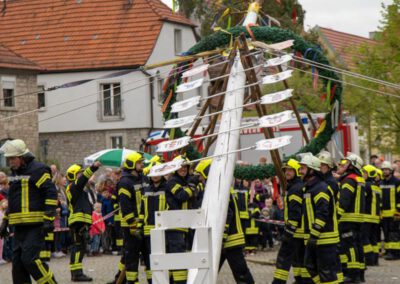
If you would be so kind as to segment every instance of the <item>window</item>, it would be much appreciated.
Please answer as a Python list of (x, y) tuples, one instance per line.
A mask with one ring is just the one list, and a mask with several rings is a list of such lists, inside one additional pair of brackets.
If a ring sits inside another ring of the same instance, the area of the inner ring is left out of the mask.
[(7, 107), (15, 107), (15, 81), (13, 80), (2, 79), (1, 83), (2, 87), (2, 96), (3, 94), (2, 101), (3, 102), (2, 106)]
[(109, 137), (111, 138), (111, 148), (119, 148), (119, 149), (123, 148), (123, 137), (121, 136), (113, 136)]
[(102, 111), (103, 117), (120, 117), (122, 113), (121, 112), (121, 90), (120, 83), (112, 83), (108, 84), (101, 84), (102, 104)]
[(181, 53), (182, 51), (182, 31), (179, 29), (175, 29), (174, 32), (174, 38), (175, 54), (177, 55)]
[(38, 108), (41, 109), (39, 108), (44, 108), (46, 105), (45, 90), (44, 86), (38, 86), (38, 95), (37, 93), (38, 99)]
[(42, 140), (40, 140), (40, 157), (42, 161), (47, 160), (48, 156), (48, 140), (46, 139)]

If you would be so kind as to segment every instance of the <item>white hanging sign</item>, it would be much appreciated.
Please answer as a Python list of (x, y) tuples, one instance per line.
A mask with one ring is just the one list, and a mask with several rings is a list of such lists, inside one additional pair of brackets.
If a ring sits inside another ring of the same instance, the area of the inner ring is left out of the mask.
[(274, 93), (269, 94), (262, 96), (261, 100), (261, 104), (272, 104), (280, 102), (292, 97), (292, 95), (293, 89), (288, 89), (286, 90)]
[(189, 109), (194, 106), (198, 105), (201, 97), (200, 96), (196, 96), (179, 102), (174, 103), (171, 107), (171, 112), (174, 113), (180, 112)]
[(191, 69), (191, 70), (186, 71), (182, 74), (182, 78), (185, 78), (193, 76), (204, 72), (208, 70), (209, 66), (209, 64), (204, 64), (202, 65), (201, 65)]
[(168, 129), (173, 128), (178, 128), (188, 124), (191, 124), (194, 120), (196, 117), (196, 115), (192, 115), (190, 116), (189, 116), (173, 119), (164, 122), (164, 128)]
[(288, 70), (283, 72), (282, 72), (272, 75), (264, 76), (266, 77), (262, 78), (262, 84), (272, 84), (281, 81), (285, 80), (291, 77), (292, 75), (293, 70)]
[(293, 46), (294, 40), (288, 40), (286, 41), (277, 43), (269, 45), (267, 45), (265, 46), (269, 49), (276, 50), (283, 50), (288, 48), (292, 46)]
[(292, 136), (289, 135), (285, 135), (285, 136), (269, 139), (259, 140), (261, 141), (256, 142), (256, 150), (270, 151), (273, 150), (289, 145), (291, 142)]
[(181, 168), (184, 161), (185, 160), (181, 159), (179, 160), (173, 160), (169, 162), (161, 164), (151, 167), (150, 171), (148, 175), (149, 177), (156, 176), (163, 176), (174, 172), (180, 168)]
[(191, 90), (193, 90), (200, 87), (203, 83), (204, 82), (204, 78), (202, 78), (197, 80), (189, 82), (179, 85), (176, 91), (176, 93), (180, 93), (187, 92)]
[(260, 127), (274, 127), (279, 125), (288, 121), (292, 118), (293, 111), (289, 110), (288, 111), (284, 111), (279, 113), (265, 116), (261, 117), (259, 120)]
[(190, 136), (186, 136), (177, 139), (165, 141), (158, 144), (157, 147), (157, 152), (167, 152), (174, 151), (178, 149), (182, 148), (188, 145), (189, 145), (191, 138)]
[(288, 62), (292, 60), (292, 56), (288, 54), (289, 55), (285, 55), (278, 57), (267, 60), (267, 61), (264, 65), (264, 67), (269, 67), (281, 65)]

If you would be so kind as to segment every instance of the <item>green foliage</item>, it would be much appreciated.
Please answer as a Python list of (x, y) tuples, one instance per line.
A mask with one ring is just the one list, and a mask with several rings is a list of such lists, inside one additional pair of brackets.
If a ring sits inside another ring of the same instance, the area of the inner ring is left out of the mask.
[[(348, 87), (344, 97), (345, 98), (344, 105), (351, 113), (357, 116), (360, 125), (367, 137), (367, 146), (370, 152), (375, 148), (384, 153), (390, 153), (399, 154), (400, 150), (398, 146), (400, 135), (400, 91), (398, 89), (359, 79), (349, 78), (345, 79), (351, 82), (369, 88), (392, 94), (396, 97), (381, 95), (370, 91), (366, 91), (356, 88)], [(399, 13), (400, 9), (400, 0), (394, 0), (392, 5), (388, 6), (383, 6), (381, 29), (378, 33), (376, 38), (377, 42), (375, 45), (365, 45), (357, 50), (358, 55), (353, 59), (357, 66), (355, 72), (385, 81), (396, 83), (400, 77), (400, 17)]]
[[(221, 0), (217, 1), (187, 0), (176, 0), (180, 11), (187, 17), (192, 17), (198, 21), (201, 25), (200, 30), (201, 36), (205, 36), (210, 35), (213, 31), (211, 27), (213, 23), (215, 23), (224, 30), (239, 24), (244, 18), (248, 8), (248, 6), (251, 1), (243, 1)], [(266, 14), (276, 19), (280, 22), (281, 26), (292, 30), (299, 33), (303, 30), (304, 18), (305, 12), (297, 0), (281, 0), (280, 2), (275, 0), (264, 0), (261, 11), (261, 17), (264, 22), (260, 24), (266, 24), (270, 23)], [(229, 7), (230, 12), (227, 16), (221, 17), (223, 13)], [(295, 21), (291, 18), (296, 15)]]
[[(313, 61), (324, 64), (329, 65), (328, 60), (317, 46), (304, 40), (304, 39), (291, 31), (273, 27), (251, 27), (255, 39), (267, 43), (275, 43), (293, 39), (294, 43), (293, 47), (294, 51), (301, 53), (306, 58)], [(222, 32), (217, 32), (203, 39), (190, 49), (186, 54), (193, 54), (228, 46), (231, 38), (229, 34)], [(335, 130), (331, 120), (331, 114), (330, 112), (325, 116), (326, 126), (317, 137), (313, 138), (310, 143), (300, 149), (298, 153), (309, 152), (317, 154), (326, 146)], [(264, 166), (255, 166), (237, 167), (235, 170), (235, 177), (243, 179), (252, 179), (269, 177), (275, 173), (274, 165), (268, 165)], [(181, 76), (176, 73), (171, 78), (163, 99), (166, 99), (171, 91), (173, 95), (164, 114), (164, 119), (169, 119), (173, 117), (170, 112), (171, 106), (176, 100), (176, 95), (175, 91), (176, 87), (181, 81)], [(337, 101), (340, 110), (342, 88), (341, 84), (332, 81), (330, 84), (333, 96), (327, 105), (330, 111), (333, 104)], [(248, 37), (250, 37), (245, 27), (238, 26), (227, 31), (236, 38), (243, 33)], [(338, 75), (334, 72), (318, 68), (319, 74), (324, 77), (339, 80)], [(326, 89), (329, 80), (321, 77), (322, 85)], [(183, 133), (178, 129), (174, 131), (174, 137), (179, 137)], [(194, 159), (194, 157), (187, 153), (190, 159)], [(179, 66), (183, 66), (188, 63), (183, 63)], [(288, 159), (293, 157), (286, 157)]]

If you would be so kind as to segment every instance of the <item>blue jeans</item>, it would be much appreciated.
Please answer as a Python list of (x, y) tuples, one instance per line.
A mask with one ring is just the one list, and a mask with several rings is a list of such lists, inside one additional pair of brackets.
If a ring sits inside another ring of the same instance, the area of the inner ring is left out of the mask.
[(101, 235), (99, 234), (100, 235), (96, 235), (92, 236), (90, 247), (90, 252), (98, 252), (99, 250)]

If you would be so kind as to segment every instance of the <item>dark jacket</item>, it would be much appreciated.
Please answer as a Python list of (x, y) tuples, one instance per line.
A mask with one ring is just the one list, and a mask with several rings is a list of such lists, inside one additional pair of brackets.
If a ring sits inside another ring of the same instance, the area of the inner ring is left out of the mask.
[(348, 173), (340, 178), (340, 188), (338, 204), (338, 216), (339, 222), (363, 223), (365, 215), (365, 180), (361, 177), (354, 173)]
[(122, 217), (121, 224), (122, 227), (128, 227), (134, 224), (139, 217), (140, 211), (140, 204), (143, 191), (145, 186), (147, 186), (147, 180), (140, 173), (136, 176), (129, 171), (122, 171), (122, 175), (117, 185), (118, 194), (118, 198)]
[(70, 214), (68, 220), (69, 227), (70, 226), (76, 223), (81, 223), (92, 224), (92, 217), (93, 205), (90, 201), (89, 196), (89, 189), (85, 187), (89, 179), (98, 168), (94, 166), (92, 166), (85, 169), (82, 175), (77, 179), (69, 184), (66, 189), (66, 192)]
[(20, 225), (39, 224), (47, 220), (51, 221), (55, 219), (57, 203), (57, 191), (55, 186), (51, 180), (51, 173), (50, 168), (43, 164), (34, 160), (34, 156), (26, 160), (26, 165), (17, 170), (12, 172), (12, 176), (10, 178), (10, 186), (8, 194), (9, 204), (5, 217), (9, 219), (9, 225)]
[(382, 191), (382, 217), (392, 217), (396, 214), (394, 213), (400, 212), (400, 180), (393, 176), (392, 176), (387, 180), (385, 179), (381, 181), (380, 187)]
[(143, 225), (144, 231), (144, 236), (150, 236), (150, 230), (155, 228), (155, 211), (163, 211), (168, 210), (168, 206), (166, 198), (167, 185), (165, 181), (162, 181), (157, 188), (151, 181), (149, 186), (144, 189), (144, 193), (142, 197), (140, 211), (140, 215), (139, 217)]
[(284, 219), (285, 223), (286, 231), (292, 234), (297, 238), (304, 238), (304, 228), (301, 221), (302, 213), (303, 190), (304, 184), (298, 176), (293, 179), (288, 181), (287, 186), (286, 194), (284, 198)]
[(317, 245), (335, 244), (339, 243), (339, 237), (337, 217), (336, 216), (335, 203), (332, 190), (330, 190), (327, 184), (323, 182), (321, 177), (315, 175), (315, 178), (305, 183), (303, 198), (302, 212), (304, 220), (304, 226), (305, 234), (317, 239)]

